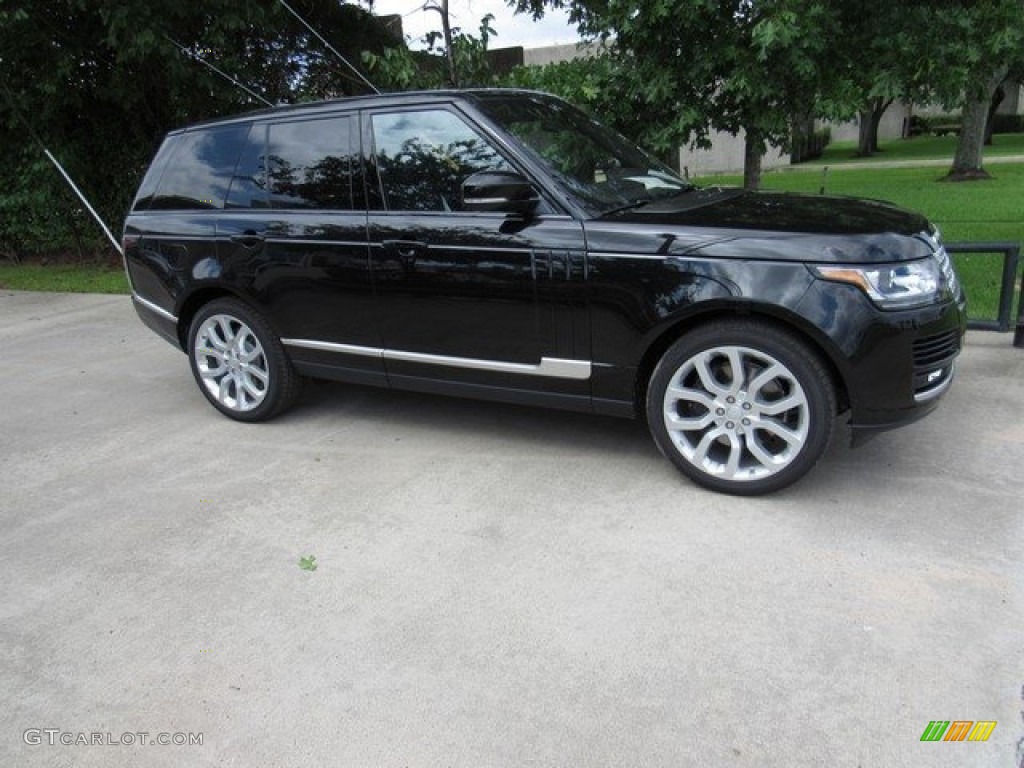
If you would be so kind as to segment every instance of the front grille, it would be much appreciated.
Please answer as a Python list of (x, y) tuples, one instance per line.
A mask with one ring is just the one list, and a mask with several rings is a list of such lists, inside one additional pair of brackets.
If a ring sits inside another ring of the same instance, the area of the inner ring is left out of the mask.
[(949, 360), (958, 354), (960, 346), (960, 335), (957, 328), (949, 331), (918, 339), (913, 342), (913, 354), (915, 369), (919, 370), (934, 368)]

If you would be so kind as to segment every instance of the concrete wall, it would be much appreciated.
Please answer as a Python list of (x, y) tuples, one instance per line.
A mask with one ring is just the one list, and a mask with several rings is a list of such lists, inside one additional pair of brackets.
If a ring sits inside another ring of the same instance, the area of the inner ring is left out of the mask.
[(1024, 114), (1024, 84), (1004, 83), (1004, 87), (1006, 94), (1003, 101), (998, 108), (997, 113), (1002, 114)]
[[(724, 132), (714, 132), (711, 136), (712, 149), (708, 150), (696, 149), (692, 147), (684, 147), (679, 150), (679, 169), (693, 177), (726, 173), (742, 173), (744, 162), (744, 132), (735, 136)], [(775, 148), (770, 148), (762, 160), (762, 171), (790, 165), (790, 157), (788, 153), (783, 153)]]
[(527, 49), (523, 50), (523, 63), (528, 66), (533, 65), (540, 66), (595, 55), (600, 48), (599, 44), (593, 43), (582, 43), (578, 44), (566, 44)]
[[(879, 126), (879, 140), (888, 140), (905, 137), (911, 113), (911, 106), (901, 102), (894, 102), (884, 113)], [(836, 123), (822, 122), (821, 126), (828, 126), (831, 130), (832, 141), (857, 141), (859, 134), (859, 119), (843, 123)]]
[[(997, 114), (1024, 114), (1024, 83), (1016, 82), (1008, 79), (1002, 83), (1005, 93), (1004, 99), (997, 110)], [(913, 106), (913, 113), (926, 117), (960, 112), (959, 106), (947, 109), (937, 104), (922, 104)]]

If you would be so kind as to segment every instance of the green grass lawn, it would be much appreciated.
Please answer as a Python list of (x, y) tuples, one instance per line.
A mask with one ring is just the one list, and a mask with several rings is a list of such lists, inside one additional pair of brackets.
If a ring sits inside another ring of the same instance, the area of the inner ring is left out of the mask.
[(77, 292), (116, 294), (129, 292), (129, 286), (123, 269), (98, 266), (76, 265), (0, 264), (0, 289), (32, 291)]
[[(922, 136), (905, 139), (896, 139), (880, 142), (880, 152), (868, 158), (856, 157), (856, 141), (834, 142), (827, 147), (820, 158), (810, 161), (813, 165), (860, 164), (868, 164), (876, 162), (924, 160), (952, 160), (955, 151), (957, 136)], [(1024, 133), (994, 134), (992, 145), (984, 148), (985, 157), (1012, 155), (1024, 155)], [(798, 169), (799, 165), (792, 168)]]
[[(993, 180), (955, 183), (941, 182), (946, 169), (942, 167), (925, 167), (884, 169), (867, 167), (822, 173), (821, 169), (800, 171), (787, 168), (784, 172), (766, 173), (761, 180), (763, 189), (818, 194), (823, 182), (827, 194), (862, 197), (885, 200), (924, 214), (939, 227), (946, 242), (1011, 241), (1024, 244), (1024, 162), (990, 165)], [(969, 255), (961, 254), (953, 257), (968, 294), (971, 316), (981, 319), (995, 319), (1001, 285), (1002, 263), (1000, 255)], [(701, 183), (728, 185), (742, 184), (741, 176), (706, 177)]]

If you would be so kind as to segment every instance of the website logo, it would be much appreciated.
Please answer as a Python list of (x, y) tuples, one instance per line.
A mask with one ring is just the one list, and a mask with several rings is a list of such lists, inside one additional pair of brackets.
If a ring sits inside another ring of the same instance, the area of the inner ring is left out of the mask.
[(997, 724), (997, 721), (930, 721), (919, 741), (954, 741), (958, 742), (969, 741), (987, 741)]

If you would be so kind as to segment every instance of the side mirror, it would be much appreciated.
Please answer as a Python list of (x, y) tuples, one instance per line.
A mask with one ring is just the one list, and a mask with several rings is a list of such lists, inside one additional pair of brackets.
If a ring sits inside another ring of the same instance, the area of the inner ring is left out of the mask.
[(499, 212), (525, 215), (531, 213), (540, 202), (539, 196), (527, 178), (516, 172), (502, 171), (482, 171), (473, 174), (464, 181), (461, 188), (463, 210), (471, 212)]

